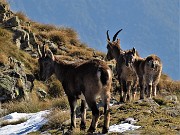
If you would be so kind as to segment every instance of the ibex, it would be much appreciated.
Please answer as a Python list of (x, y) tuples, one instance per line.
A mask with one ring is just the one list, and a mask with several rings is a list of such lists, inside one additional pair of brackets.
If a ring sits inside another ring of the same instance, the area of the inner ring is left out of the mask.
[(159, 82), (162, 70), (162, 63), (159, 57), (153, 54), (153, 55), (148, 56), (145, 60), (141, 65), (141, 70), (142, 68), (144, 72), (143, 75), (144, 86), (145, 84), (144, 89), (146, 86), (147, 92), (147, 97), (150, 98), (153, 96), (155, 97), (156, 95), (156, 89), (157, 85)]
[(151, 55), (143, 59), (134, 55), (134, 59), (133, 66), (136, 71), (137, 75), (138, 73), (140, 88), (140, 99), (144, 99), (145, 88), (147, 91), (147, 97), (150, 98), (153, 96), (156, 96), (156, 89), (157, 85), (159, 82), (162, 70), (162, 63), (159, 57), (155, 55)]
[(118, 79), (121, 86), (120, 95), (120, 101), (125, 102), (127, 99), (131, 100), (131, 96), (130, 92), (132, 88), (133, 99), (134, 97), (135, 99), (135, 90), (137, 86), (138, 82), (138, 78), (136, 73), (134, 69), (135, 68), (130, 68), (133, 66), (131, 66), (134, 57), (130, 56), (133, 55), (137, 54), (136, 50), (133, 48), (132, 50), (124, 51), (120, 48), (120, 39), (115, 40), (118, 34), (122, 29), (121, 29), (114, 35), (112, 43), (110, 40), (109, 35), (107, 30), (107, 42), (108, 42), (107, 46), (108, 52), (106, 56), (107, 61), (108, 60), (111, 60), (115, 58), (115, 59), (117, 63), (117, 69)]
[(92, 111), (92, 120), (91, 125), (88, 131), (89, 132), (93, 133), (96, 129), (99, 116), (99, 110), (96, 103), (96, 99), (100, 96), (104, 104), (104, 123), (102, 133), (104, 133), (108, 132), (109, 125), (110, 119), (110, 114), (109, 110), (110, 104), (110, 91), (112, 80), (112, 74), (110, 69), (106, 64), (104, 61), (99, 60), (95, 59), (84, 62), (71, 64), (68, 64), (60, 60), (58, 60), (56, 56), (55, 57), (51, 51), (52, 50), (46, 49), (43, 45), (42, 54), (38, 48), (40, 57), (41, 56), (38, 61), (40, 66), (40, 76), (41, 80), (45, 80), (49, 78), (52, 74), (55, 74), (59, 81), (61, 82), (68, 99), (70, 105), (71, 113), (71, 124), (70, 128), (71, 130), (76, 127), (76, 116), (75, 111), (76, 109), (77, 99), (81, 99), (82, 100), (81, 105), (81, 109), (82, 116), (81, 121), (80, 128), (84, 130), (86, 127), (85, 121), (86, 119), (86, 103)]

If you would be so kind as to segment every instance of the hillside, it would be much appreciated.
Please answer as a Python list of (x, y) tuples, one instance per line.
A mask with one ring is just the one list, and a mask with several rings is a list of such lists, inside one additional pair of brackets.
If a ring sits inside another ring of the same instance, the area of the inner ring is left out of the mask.
[[(104, 53), (88, 46), (80, 40), (77, 31), (70, 27), (61, 26), (57, 26), (49, 24), (43, 24), (30, 19), (26, 15), (21, 12), (12, 12), (5, 0), (1, 0), (0, 3), (0, 76), (0, 117), (1, 117), (14, 112), (25, 113), (33, 113), (45, 110), (50, 110), (51, 112), (49, 115), (45, 116), (48, 121), (40, 130), (29, 134), (39, 134), (43, 133), (56, 134), (61, 134), (66, 133), (70, 125), (69, 121), (70, 117), (70, 109), (68, 101), (61, 84), (54, 75), (47, 82), (39, 81), (39, 77), (38, 75), (39, 71), (37, 45), (41, 47), (44, 43), (52, 50), (54, 54), (59, 56), (59, 59), (69, 63), (96, 58), (103, 59), (105, 55)], [(125, 132), (124, 134), (177, 134), (180, 130), (180, 82), (172, 80), (168, 75), (162, 73), (158, 89), (158, 97), (151, 99), (139, 100), (139, 91), (135, 101), (128, 103), (119, 103), (119, 94), (117, 91), (119, 85), (114, 77), (111, 92), (111, 100), (112, 106), (110, 111), (111, 117), (110, 125), (116, 124), (120, 124), (128, 118), (134, 118), (137, 125), (142, 127), (138, 130)], [(0, 129), (9, 125), (21, 124), (28, 119), (21, 119), (13, 122), (3, 121), (0, 120)], [(79, 127), (80, 121), (80, 109), (78, 106), (77, 111), (77, 127), (74, 133), (77, 134), (86, 134), (86, 130), (81, 132)], [(98, 99), (98, 104), (100, 107), (100, 115), (99, 124), (97, 128), (97, 133), (100, 132), (103, 124), (103, 112), (100, 101)], [(91, 117), (91, 111), (87, 110), (87, 127), (90, 127)], [(113, 67), (116, 65), (110, 61), (109, 66)], [(117, 133), (109, 133), (113, 135)], [(79, 100), (77, 105), (80, 105)]]
[(38, 1), (34, 0), (27, 1), (21, 0), (9, 0), (11, 6), (14, 11), (22, 11), (32, 19), (39, 22), (47, 24), (52, 24), (72, 27), (77, 30), (80, 36), (81, 40), (86, 43), (91, 47), (106, 53), (106, 31), (110, 29), (110, 34), (113, 35), (117, 31), (122, 28), (123, 30), (119, 36), (121, 40), (122, 48), (127, 49), (134, 47), (139, 51), (141, 56), (144, 57), (151, 54), (157, 54), (162, 60), (164, 66), (163, 68), (163, 72), (169, 75), (172, 79), (176, 80), (180, 80), (180, 59), (180, 55), (179, 48), (180, 44), (179, 37), (180, 30), (179, 29), (179, 0), (158, 0), (148, 1), (140, 0), (136, 1), (128, 0), (116, 0), (112, 1), (104, 0), (93, 1), (89, 0), (77, 0), (79, 1), (70, 0), (66, 1), (62, 0), (55, 0), (52, 2), (49, 0)]

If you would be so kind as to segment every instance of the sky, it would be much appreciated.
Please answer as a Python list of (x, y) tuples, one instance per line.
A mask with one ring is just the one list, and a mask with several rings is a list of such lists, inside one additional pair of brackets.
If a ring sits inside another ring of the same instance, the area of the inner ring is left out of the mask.
[(106, 53), (106, 32), (108, 29), (111, 39), (117, 31), (122, 28), (123, 30), (118, 36), (121, 41), (121, 45), (122, 49), (126, 50), (135, 47), (139, 52), (141, 57), (146, 57), (151, 54), (155, 54), (161, 58), (163, 65), (163, 73), (168, 74), (171, 78), (176, 80), (180, 80), (180, 24), (179, 20), (180, 14), (180, 0), (113, 0), (113, 2), (109, 0), (52, 0), (27, 0), (29, 1), (21, 0), (9, 0), (12, 10), (17, 11), (22, 11), (31, 19), (38, 22), (48, 24), (53, 24), (59, 26), (64, 26), (73, 28), (78, 33), (81, 40), (91, 47)]

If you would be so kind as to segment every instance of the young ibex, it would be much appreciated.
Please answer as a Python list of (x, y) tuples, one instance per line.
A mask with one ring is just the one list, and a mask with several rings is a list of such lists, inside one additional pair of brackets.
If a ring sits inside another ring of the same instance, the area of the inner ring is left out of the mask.
[(132, 92), (133, 96), (133, 98), (135, 98), (135, 94), (138, 82), (138, 78), (136, 73), (133, 67), (131, 69), (134, 56), (133, 58), (131, 55), (133, 55), (137, 54), (136, 50), (133, 48), (132, 50), (124, 51), (120, 48), (120, 39), (115, 40), (118, 34), (122, 29), (121, 29), (114, 35), (112, 43), (110, 40), (109, 35), (107, 30), (107, 42), (108, 42), (107, 46), (108, 52), (106, 56), (107, 61), (108, 60), (111, 60), (115, 58), (115, 59), (117, 63), (116, 68), (117, 70), (118, 80), (121, 86), (120, 93), (120, 100), (121, 102), (125, 102), (127, 99), (127, 97), (129, 101), (131, 100), (131, 96), (130, 92)]
[(147, 97), (150, 98), (153, 96), (155, 97), (156, 95), (156, 91), (157, 85), (159, 82), (162, 70), (162, 63), (159, 57), (153, 54), (153, 55), (148, 56), (145, 60), (145, 61), (141, 63), (141, 68), (143, 71), (143, 80), (145, 87), (144, 85), (144, 89), (146, 86), (147, 93)]
[(155, 55), (151, 55), (145, 58), (145, 59), (138, 57), (134, 55), (135, 62), (134, 60), (133, 65), (133, 66), (136, 71), (137, 74), (139, 78), (140, 90), (140, 99), (144, 99), (145, 88), (147, 91), (147, 97), (150, 98), (153, 96), (156, 96), (156, 89), (157, 85), (159, 82), (162, 70), (162, 63), (159, 57)]
[(86, 102), (92, 111), (92, 116), (93, 114), (91, 125), (88, 131), (89, 132), (94, 132), (97, 126), (97, 124), (99, 116), (99, 110), (96, 103), (96, 98), (101, 97), (104, 104), (104, 123), (102, 132), (104, 133), (108, 132), (109, 125), (110, 119), (109, 105), (110, 103), (110, 91), (112, 80), (112, 74), (110, 69), (106, 64), (104, 61), (99, 60), (95, 59), (84, 62), (71, 64), (68, 64), (60, 60), (57, 60), (57, 57), (53, 55), (53, 53), (48, 49), (43, 49), (45, 48), (43, 45), (42, 54), (39, 50), (39, 55), (41, 56), (38, 61), (39, 61), (40, 69), (40, 76), (41, 80), (45, 80), (47, 79), (54, 73), (58, 79), (61, 82), (69, 101), (71, 112), (71, 129), (75, 128), (76, 126), (76, 120), (75, 122), (76, 116), (75, 111), (76, 109), (77, 99), (81, 98), (82, 99), (81, 106), (81, 111), (82, 115), (80, 127), (81, 129), (85, 129), (86, 128), (85, 124), (86, 116)]

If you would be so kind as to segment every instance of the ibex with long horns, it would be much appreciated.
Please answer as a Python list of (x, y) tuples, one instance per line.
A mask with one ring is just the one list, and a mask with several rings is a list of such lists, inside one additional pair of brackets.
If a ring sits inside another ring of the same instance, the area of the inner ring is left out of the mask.
[(109, 35), (107, 30), (107, 43), (108, 41), (107, 47), (108, 51), (106, 57), (107, 60), (111, 60), (115, 58), (116, 62), (117, 62), (116, 66), (118, 78), (118, 80), (121, 86), (120, 93), (120, 100), (121, 102), (125, 102), (128, 98), (129, 102), (131, 100), (131, 96), (130, 92), (132, 92), (133, 98), (135, 98), (135, 94), (138, 82), (138, 78), (136, 73), (134, 69), (133, 67), (132, 69), (132, 63), (134, 59), (132, 58), (135, 58), (130, 55), (134, 55), (138, 53), (137, 52), (134, 48), (132, 50), (124, 51), (120, 48), (120, 39), (115, 40), (118, 34), (122, 29), (121, 29), (114, 35), (112, 43), (110, 40)]
[(110, 69), (106, 64), (104, 61), (99, 60), (95, 59), (80, 63), (68, 64), (62, 61), (57, 59), (57, 57), (52, 54), (51, 50), (47, 49), (43, 46), (42, 53), (38, 51), (40, 56), (39, 60), (40, 70), (40, 76), (41, 80), (45, 80), (49, 78), (52, 74), (55, 74), (59, 81), (61, 82), (69, 101), (71, 112), (71, 129), (75, 128), (76, 126), (76, 120), (75, 122), (76, 116), (75, 111), (76, 109), (77, 99), (81, 99), (82, 100), (81, 105), (81, 111), (82, 115), (80, 127), (81, 129), (85, 129), (86, 128), (85, 124), (86, 116), (86, 103), (92, 111), (92, 120), (91, 125), (88, 131), (89, 132), (94, 132), (97, 126), (97, 124), (99, 116), (99, 110), (96, 103), (96, 98), (101, 97), (104, 104), (104, 123), (102, 133), (104, 133), (108, 132), (109, 125), (110, 119), (110, 114), (109, 110), (110, 104), (110, 91), (112, 80), (112, 74)]

